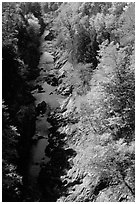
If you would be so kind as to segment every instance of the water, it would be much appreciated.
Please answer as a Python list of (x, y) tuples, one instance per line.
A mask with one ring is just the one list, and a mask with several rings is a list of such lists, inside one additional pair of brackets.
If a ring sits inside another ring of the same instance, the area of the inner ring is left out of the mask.
[[(33, 138), (34, 140), (31, 147), (30, 154), (29, 165), (28, 172), (28, 176), (30, 183), (31, 186), (37, 183), (37, 179), (39, 175), (41, 168), (42, 165), (47, 163), (50, 159), (45, 154), (45, 150), (48, 144), (48, 130), (51, 126), (50, 123), (47, 122), (47, 116), (50, 111), (55, 109), (58, 107), (60, 107), (60, 103), (62, 102), (64, 98), (61, 96), (56, 94), (55, 91), (56, 87), (54, 87), (48, 84), (44, 80), (45, 72), (43, 68), (40, 73), (40, 75), (35, 82), (42, 86), (43, 90), (42, 94), (37, 91), (39, 90), (34, 90), (32, 93), (36, 100), (35, 103), (36, 106), (43, 101), (45, 101), (48, 105), (46, 113), (44, 115), (40, 115), (37, 117), (36, 124), (36, 130), (35, 134)], [(41, 56), (40, 63), (44, 64), (44, 65), (46, 69), (46, 63), (49, 63), (49, 60), (51, 64), (51, 61), (52, 55), (46, 53)], [(46, 58), (44, 57), (48, 55), (48, 58)]]
[[(47, 122), (47, 115), (49, 111), (47, 108), (46, 114), (38, 116), (36, 122), (36, 131), (34, 137), (33, 136), (34, 141), (31, 148), (29, 170), (29, 177), (32, 181), (33, 176), (35, 180), (38, 176), (42, 165), (47, 163), (50, 159), (45, 155), (45, 150), (48, 144), (48, 130), (51, 126), (50, 123)], [(59, 106), (60, 105), (58, 101), (57, 100), (57, 95), (49, 95), (49, 92), (44, 92), (46, 93), (35, 93), (36, 103), (36, 105), (44, 101), (48, 104), (49, 104), (52, 110)]]
[(45, 149), (48, 144), (48, 139), (46, 139), (42, 138), (44, 139), (39, 139), (36, 143), (32, 145), (31, 150), (31, 156), (29, 168), (29, 179), (31, 179), (31, 181), (36, 178), (36, 180), (38, 176), (40, 172), (40, 170), (42, 165), (47, 163), (50, 159), (46, 156), (45, 155)]

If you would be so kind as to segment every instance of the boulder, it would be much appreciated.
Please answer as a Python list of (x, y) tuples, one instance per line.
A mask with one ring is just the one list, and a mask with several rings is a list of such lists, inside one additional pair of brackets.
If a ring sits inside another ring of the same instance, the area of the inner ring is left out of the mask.
[(40, 102), (36, 108), (36, 111), (37, 115), (42, 114), (44, 114), (45, 113), (47, 109), (47, 105), (45, 101), (42, 101), (41, 104)]

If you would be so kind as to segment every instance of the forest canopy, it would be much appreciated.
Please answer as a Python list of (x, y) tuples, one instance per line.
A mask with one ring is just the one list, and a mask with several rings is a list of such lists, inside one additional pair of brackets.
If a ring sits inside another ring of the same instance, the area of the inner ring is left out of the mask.
[[(51, 72), (46, 70), (46, 77), (43, 79), (50, 84), (55, 84), (56, 88), (56, 93), (67, 98), (62, 105), (60, 109), (50, 113), (49, 120), (52, 118), (53, 122), (56, 127), (55, 136), (59, 141), (63, 141), (63, 148), (72, 148), (76, 155), (67, 158), (69, 168), (63, 169), (58, 175), (63, 187), (54, 187), (58, 190), (55, 196), (57, 201), (68, 202), (120, 202), (124, 201), (131, 202), (135, 200), (135, 2), (3, 2), (2, 5), (2, 136), (3, 148), (2, 152), (3, 156), (3, 201), (20, 201), (25, 200), (22, 189), (23, 183), (23, 167), (26, 161), (30, 141), (35, 131), (36, 109), (31, 91), (35, 89), (32, 82), (40, 75), (39, 62), (42, 54), (40, 49), (43, 34), (46, 30), (51, 34), (44, 38), (44, 43), (50, 41), (53, 52), (51, 53), (54, 58), (54, 66)], [(23, 161), (20, 168), (18, 164), (21, 159)], [(54, 146), (59, 146), (57, 142)]]

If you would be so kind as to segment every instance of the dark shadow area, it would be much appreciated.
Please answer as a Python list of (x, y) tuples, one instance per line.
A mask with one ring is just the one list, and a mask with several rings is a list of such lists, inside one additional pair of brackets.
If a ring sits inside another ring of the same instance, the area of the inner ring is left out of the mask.
[(50, 157), (50, 161), (44, 166), (42, 167), (40, 172), (38, 181), (40, 190), (42, 194), (40, 201), (41, 202), (56, 202), (57, 200), (61, 195), (66, 193), (66, 189), (61, 179), (61, 176), (66, 174), (66, 170), (67, 171), (71, 168), (72, 168), (73, 163), (71, 163), (67, 160), (71, 157), (72, 158), (76, 156), (76, 152), (72, 149), (71, 148), (67, 149), (64, 149), (64, 147), (65, 143), (63, 139), (66, 137), (66, 134), (60, 134), (58, 131), (59, 126), (61, 125), (58, 116), (57, 119), (54, 114), (51, 116), (49, 116), (48, 121), (50, 121), (52, 128), (49, 129), (49, 144), (45, 150), (45, 155), (49, 157)]

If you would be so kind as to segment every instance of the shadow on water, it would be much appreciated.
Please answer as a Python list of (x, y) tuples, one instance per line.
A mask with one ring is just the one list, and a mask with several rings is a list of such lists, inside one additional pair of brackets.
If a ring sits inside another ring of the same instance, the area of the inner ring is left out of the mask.
[[(49, 145), (46, 147), (45, 152), (46, 156), (50, 157), (50, 161), (42, 167), (39, 176), (38, 180), (40, 191), (42, 194), (40, 201), (41, 202), (56, 202), (59, 197), (64, 194), (65, 194), (66, 190), (64, 186), (64, 184), (61, 180), (61, 176), (65, 175), (67, 171), (71, 168), (73, 164), (70, 164), (70, 162), (68, 162), (68, 159), (76, 156), (76, 152), (72, 149), (71, 148), (67, 149), (64, 149), (64, 143), (63, 139), (67, 136), (64, 134), (60, 134), (57, 129), (58, 129), (58, 125), (55, 125), (50, 128), (50, 132), (48, 142), (49, 140)], [(52, 119), (54, 120), (51, 120), (51, 125), (53, 122), (53, 124), (57, 123), (56, 119)]]
[[(43, 202), (55, 202), (65, 191), (64, 185), (61, 180), (61, 176), (65, 174), (67, 170), (71, 168), (71, 166), (68, 160), (70, 157), (74, 157), (77, 153), (71, 149), (64, 149), (64, 138), (67, 136), (64, 134), (59, 134), (58, 129), (62, 121), (58, 120), (54, 115), (51, 117), (50, 113), (47, 114), (45, 107), (45, 103), (41, 108), (39, 104), (43, 104), (39, 102), (35, 108), (35, 112), (34, 116), (35, 120), (33, 122), (35, 125), (33, 132), (29, 138), (30, 140), (26, 139), (26, 135), (23, 137), (24, 141), (23, 151), (21, 155), (22, 155), (22, 163), (21, 168), (23, 171), (23, 186), (22, 193), (23, 191), (23, 196), (22, 200), (26, 202), (36, 202), (34, 201)], [(59, 108), (56, 108), (57, 113)], [(26, 126), (24, 126), (24, 127), (26, 131)], [(26, 145), (26, 149), (24, 146)], [(28, 146), (27, 144), (28, 140)]]

